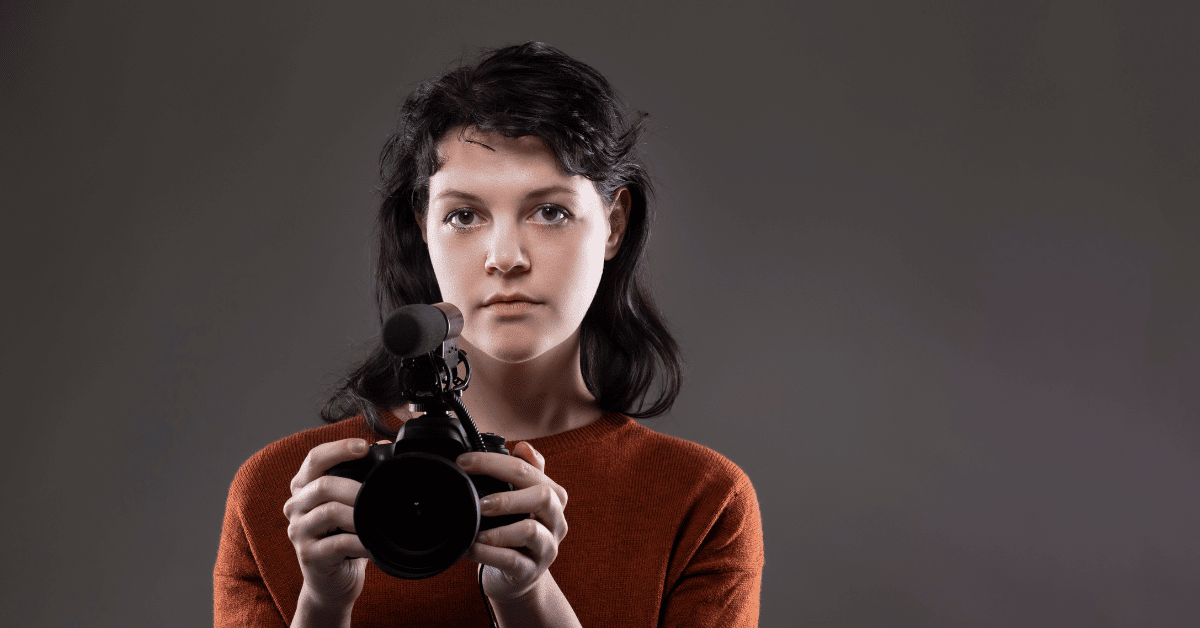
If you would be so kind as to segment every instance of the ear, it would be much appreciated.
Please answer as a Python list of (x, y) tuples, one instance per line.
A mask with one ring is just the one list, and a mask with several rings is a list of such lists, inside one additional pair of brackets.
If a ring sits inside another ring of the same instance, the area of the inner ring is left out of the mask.
[(619, 250), (628, 221), (631, 202), (631, 196), (627, 188), (621, 187), (616, 193), (609, 209), (608, 218), (610, 233), (606, 242), (605, 259), (609, 260), (613, 258)]

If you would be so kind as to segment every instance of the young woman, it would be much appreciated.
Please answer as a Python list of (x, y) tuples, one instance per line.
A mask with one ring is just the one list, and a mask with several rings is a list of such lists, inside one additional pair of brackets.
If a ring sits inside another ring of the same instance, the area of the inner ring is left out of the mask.
[(474, 375), (462, 398), (481, 430), (506, 436), (511, 454), (469, 453), (456, 461), (466, 471), (511, 482), (515, 489), (480, 501), (483, 515), (530, 514), (529, 519), (481, 533), (465, 558), (433, 579), (401, 581), (371, 565), (354, 529), (352, 512), (359, 482), (323, 474), (335, 464), (363, 457), (370, 442), (390, 439), (409, 416), (396, 388), (394, 359), (378, 348), (344, 383), (322, 413), (329, 425), (297, 434), (267, 447), (244, 464), (232, 484), (214, 579), (217, 626), (487, 626), (490, 607), (500, 626), (756, 626), (763, 559), (760, 517), (753, 487), (738, 467), (706, 447), (656, 433), (632, 421), (668, 411), (680, 387), (679, 351), (638, 278), (649, 229), (650, 181), (636, 153), (642, 120), (629, 124), (612, 87), (594, 69), (544, 44), (531, 43), (497, 50), (472, 67), (462, 67), (419, 86), (403, 105), (400, 125), (383, 152), (377, 291), (381, 316), (404, 304), (450, 302), (461, 310), (465, 320), (459, 346), (468, 353)]

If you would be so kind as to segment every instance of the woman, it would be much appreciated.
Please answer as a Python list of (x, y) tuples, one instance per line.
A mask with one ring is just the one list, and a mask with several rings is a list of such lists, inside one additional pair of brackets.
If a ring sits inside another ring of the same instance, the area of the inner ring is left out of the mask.
[[(762, 563), (761, 523), (753, 487), (737, 466), (707, 448), (653, 432), (630, 420), (666, 413), (679, 390), (679, 352), (637, 276), (649, 229), (649, 180), (635, 153), (642, 123), (628, 124), (614, 91), (598, 72), (544, 44), (531, 43), (495, 51), (473, 67), (461, 68), (421, 85), (404, 103), (400, 127), (384, 148), (377, 291), (381, 314), (409, 303), (453, 302), (466, 319), (459, 346), (468, 353), (474, 375), (462, 398), (480, 429), (507, 437), (512, 454), (467, 453), (456, 461), (464, 470), (512, 482), (514, 490), (480, 501), (484, 515), (529, 514), (529, 519), (482, 533), (465, 558), (441, 575), (423, 580), (397, 580), (376, 569), (354, 533), (352, 509), (359, 483), (323, 474), (335, 464), (362, 457), (370, 441), (392, 438), (408, 415), (397, 393), (392, 359), (379, 348), (344, 383), (322, 414), (332, 424), (298, 434), (264, 448), (244, 465), (233, 482), (214, 575), (217, 625), (364, 626), (486, 626), (490, 605), (500, 626), (756, 626)], [(659, 394), (646, 401), (656, 380)]]

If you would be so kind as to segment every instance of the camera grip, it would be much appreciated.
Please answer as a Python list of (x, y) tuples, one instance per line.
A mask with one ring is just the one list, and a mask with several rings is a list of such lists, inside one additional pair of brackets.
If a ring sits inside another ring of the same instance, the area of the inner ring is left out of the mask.
[(371, 445), (366, 455), (359, 459), (345, 461), (334, 466), (327, 470), (324, 475), (348, 478), (362, 483), (370, 471), (380, 463), (392, 455), (394, 443), (383, 443)]

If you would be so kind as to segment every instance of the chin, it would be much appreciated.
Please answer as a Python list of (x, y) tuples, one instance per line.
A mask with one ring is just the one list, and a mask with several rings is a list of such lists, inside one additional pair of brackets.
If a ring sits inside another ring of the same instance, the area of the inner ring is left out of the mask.
[(494, 351), (488, 352), (488, 356), (500, 362), (508, 364), (521, 364), (532, 360), (544, 354), (544, 351), (539, 351), (526, 347), (501, 347)]
[[(547, 354), (551, 348), (540, 344), (510, 343), (499, 342), (495, 343), (487, 343), (475, 346), (475, 350), (484, 354), (496, 361), (514, 365), (529, 362)], [(471, 353), (468, 351), (468, 360)]]
[(515, 337), (498, 333), (496, 337), (468, 340), (469, 347), (464, 347), (468, 353), (469, 360), (473, 352), (478, 352), (486, 355), (490, 358), (503, 363), (512, 364), (519, 364), (538, 358), (551, 348), (544, 343), (520, 334)]

